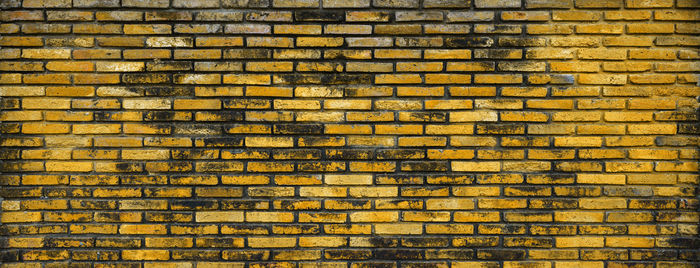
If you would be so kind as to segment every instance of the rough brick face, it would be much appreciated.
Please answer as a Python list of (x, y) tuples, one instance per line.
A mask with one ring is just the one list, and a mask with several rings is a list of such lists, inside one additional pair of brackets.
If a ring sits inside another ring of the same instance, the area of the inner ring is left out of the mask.
[(691, 268), (700, 265), (698, 175), (700, 2), (688, 0), (0, 0), (0, 267), (392, 267)]

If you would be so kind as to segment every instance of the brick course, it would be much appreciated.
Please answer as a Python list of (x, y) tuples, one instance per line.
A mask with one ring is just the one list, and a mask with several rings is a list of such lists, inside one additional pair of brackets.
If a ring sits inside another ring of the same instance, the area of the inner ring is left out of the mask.
[(700, 264), (698, 181), (700, 1), (689, 0), (1, 0), (0, 5), (0, 198), (0, 267), (395, 267), (690, 268)]

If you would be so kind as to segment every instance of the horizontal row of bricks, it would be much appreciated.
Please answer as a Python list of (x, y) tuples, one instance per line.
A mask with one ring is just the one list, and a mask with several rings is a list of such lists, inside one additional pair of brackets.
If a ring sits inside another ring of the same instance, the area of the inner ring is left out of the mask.
[[(489, 23), (477, 24), (470, 23), (460, 24), (428, 24), (380, 25), (346, 24), (319, 25), (311, 24), (268, 25), (262, 24), (183, 24), (179, 23), (174, 25), (166, 24), (65, 24), (55, 23), (47, 24), (33, 23), (18, 25), (12, 24), (3, 26), (2, 31), (9, 34), (21, 32), (25, 34), (63, 34), (70, 33), (87, 35), (92, 34), (158, 35), (185, 34), (223, 34), (267, 35), (272, 34), (284, 36), (289, 35), (389, 35), (393, 36), (410, 35), (460, 35), (472, 33), (479, 34), (522, 34), (525, 27), (528, 34), (567, 34), (598, 35), (645, 34), (692, 34), (697, 33), (697, 24), (689, 23), (672, 23), (664, 22), (651, 24), (643, 23), (572, 25), (564, 24), (557, 27), (537, 24), (526, 25), (496, 24)], [(352, 37), (301, 37), (296, 37), (297, 46), (340, 46), (345, 38), (351, 44), (368, 38)], [(27, 40), (26, 45), (36, 46), (34, 39), (39, 37), (24, 36), (20, 39)], [(229, 41), (234, 46), (240, 46), (243, 37), (234, 37)], [(261, 43), (256, 41), (266, 37), (249, 37), (249, 43)], [(279, 43), (292, 37), (267, 37), (277, 39)], [(2, 39), (7, 40), (17, 39), (9, 36)], [(212, 42), (203, 44), (204, 46), (217, 44)], [(669, 38), (661, 38), (668, 41), (661, 44), (668, 43)], [(693, 41), (697, 38), (686, 37)]]
[(106, 8), (123, 7), (146, 8), (194, 8), (198, 9), (217, 8), (261, 8), (270, 7), (275, 9), (296, 8), (340, 8), (344, 9), (361, 8), (402, 8), (407, 9), (422, 8), (451, 8), (460, 9), (469, 8), (473, 6), (477, 8), (506, 9), (520, 8), (533, 9), (545, 8), (550, 9), (563, 9), (610, 8), (614, 9), (621, 8), (638, 9), (661, 8), (698, 8), (700, 6), (695, 0), (662, 0), (654, 1), (632, 0), (575, 0), (550, 1), (536, 0), (476, 0), (472, 1), (438, 0), (341, 0), (265, 0), (249, 1), (227, 0), (210, 0), (206, 1), (198, 0), (158, 0), (154, 1), (134, 0), (127, 0), (123, 1), (113, 0), (98, 1), (86, 0), (29, 0), (19, 1), (15, 0), (4, 3), (3, 8), (17, 8), (21, 7), (26, 9), (41, 8)]

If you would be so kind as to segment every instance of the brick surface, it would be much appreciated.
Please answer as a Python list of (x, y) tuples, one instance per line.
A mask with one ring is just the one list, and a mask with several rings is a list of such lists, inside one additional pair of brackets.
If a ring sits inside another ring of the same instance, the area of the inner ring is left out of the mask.
[(700, 266), (698, 182), (700, 67), (698, 61), (700, 2), (694, 0), (0, 0), (0, 267), (530, 267), (687, 268)]

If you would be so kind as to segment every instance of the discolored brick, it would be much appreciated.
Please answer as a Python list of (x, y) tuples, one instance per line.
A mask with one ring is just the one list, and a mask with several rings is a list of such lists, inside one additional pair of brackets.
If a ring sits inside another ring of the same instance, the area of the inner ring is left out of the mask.
[(526, 267), (691, 267), (697, 262), (698, 106), (698, 3), (690, 0), (279, 0), (10, 0), (0, 1), (0, 121), (1, 262), (8, 267)]

